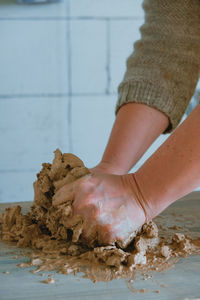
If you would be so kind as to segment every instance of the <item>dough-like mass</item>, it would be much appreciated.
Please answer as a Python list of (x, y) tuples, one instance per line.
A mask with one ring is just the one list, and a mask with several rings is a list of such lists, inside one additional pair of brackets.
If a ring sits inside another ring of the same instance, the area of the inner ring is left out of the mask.
[[(57, 270), (62, 273), (68, 273), (80, 271), (84, 272), (86, 277), (90, 277), (93, 281), (102, 280), (102, 277), (98, 274), (103, 273), (103, 280), (110, 280), (114, 278), (127, 276), (135, 269), (145, 266), (153, 266), (166, 263), (173, 254), (191, 252), (194, 247), (191, 241), (183, 235), (175, 235), (172, 241), (166, 243), (159, 240), (157, 225), (152, 221), (144, 225), (126, 249), (122, 249), (117, 245), (98, 245), (97, 240), (93, 246), (87, 245), (81, 240), (81, 236), (83, 224), (83, 217), (79, 215), (73, 217), (73, 200), (65, 202), (59, 202), (54, 200), (54, 195), (56, 191), (66, 184), (72, 182), (81, 177), (88, 174), (89, 170), (85, 167), (83, 162), (79, 158), (72, 154), (62, 154), (58, 148), (55, 152), (55, 156), (52, 164), (48, 163), (43, 163), (41, 172), (37, 174), (37, 181), (34, 182), (34, 202), (29, 212), (25, 215), (21, 214), (21, 206), (15, 206), (12, 208), (7, 208), (0, 218), (1, 237), (3, 241), (11, 241), (16, 243), (18, 247), (28, 247), (33, 249), (29, 265), (33, 265), (37, 267), (38, 271), (45, 270)], [(23, 263), (21, 267), (26, 266)]]

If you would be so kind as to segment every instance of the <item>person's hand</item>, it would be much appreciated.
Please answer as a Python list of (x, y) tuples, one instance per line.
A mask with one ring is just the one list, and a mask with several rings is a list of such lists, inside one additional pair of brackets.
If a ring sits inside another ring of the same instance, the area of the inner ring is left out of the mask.
[(74, 214), (79, 214), (84, 216), (84, 225), (82, 234), (82, 238), (87, 242), (97, 239), (100, 245), (111, 244), (117, 242), (121, 247), (125, 247), (131, 241), (134, 236), (136, 231), (146, 222), (146, 211), (139, 192), (136, 185), (133, 174), (121, 175), (99, 174), (89, 174), (70, 184), (68, 184), (61, 188), (54, 196), (54, 200), (58, 202), (64, 202), (73, 199)]

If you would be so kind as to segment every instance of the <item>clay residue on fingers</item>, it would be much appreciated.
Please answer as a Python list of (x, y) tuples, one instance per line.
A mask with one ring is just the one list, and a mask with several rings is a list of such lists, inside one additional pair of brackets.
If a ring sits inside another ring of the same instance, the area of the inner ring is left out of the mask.
[(3, 241), (15, 242), (18, 247), (29, 247), (33, 250), (29, 264), (28, 262), (20, 266), (22, 267), (30, 265), (37, 268), (35, 272), (46, 270), (56, 270), (61, 273), (67, 274), (81, 271), (89, 278), (94, 281), (102, 280), (107, 281), (117, 278), (130, 278), (134, 271), (144, 269), (142, 268), (154, 270), (160, 266), (167, 268), (171, 266), (170, 259), (174, 257), (184, 256), (195, 252), (200, 245), (197, 240), (193, 240), (180, 233), (174, 234), (172, 238), (164, 239), (159, 237), (158, 233), (158, 229), (155, 223), (151, 221), (147, 224), (145, 224), (136, 232), (131, 233), (128, 241), (129, 245), (124, 249), (124, 245), (116, 242), (114, 245), (99, 245), (94, 233), (93, 241), (89, 246), (82, 238), (82, 233), (84, 220), (81, 215), (73, 215), (73, 198), (60, 201), (54, 197), (55, 193), (61, 188), (67, 184), (74, 182), (78, 179), (89, 174), (89, 170), (85, 167), (83, 163), (79, 158), (72, 154), (62, 154), (58, 148), (55, 152), (55, 156), (52, 164), (48, 163), (43, 163), (41, 172), (37, 174), (37, 180), (34, 184), (34, 202), (29, 212), (25, 215), (22, 214), (21, 207), (17, 205), (12, 208), (7, 208), (0, 218), (1, 237)]

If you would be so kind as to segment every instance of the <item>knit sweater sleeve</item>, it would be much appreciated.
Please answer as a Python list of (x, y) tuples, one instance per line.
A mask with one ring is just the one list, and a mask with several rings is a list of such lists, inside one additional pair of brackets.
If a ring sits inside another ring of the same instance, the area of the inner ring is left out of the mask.
[(141, 39), (134, 44), (134, 52), (126, 59), (126, 71), (123, 79), (118, 88), (118, 99), (116, 107), (116, 114), (122, 105), (133, 102), (144, 103), (161, 111), (169, 117), (170, 124), (164, 133), (171, 132), (179, 123), (185, 111), (194, 92), (199, 77), (200, 65), (200, 0), (144, 0), (143, 5), (145, 12), (145, 23), (140, 29), (141, 35)]

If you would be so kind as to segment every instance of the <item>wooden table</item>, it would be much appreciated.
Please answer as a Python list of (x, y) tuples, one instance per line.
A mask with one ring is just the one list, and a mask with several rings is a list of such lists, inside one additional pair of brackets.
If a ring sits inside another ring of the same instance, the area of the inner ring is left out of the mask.
[[(33, 274), (29, 271), (35, 268), (20, 268), (16, 266), (19, 263), (27, 261), (27, 258), (20, 256), (20, 249), (10, 245), (0, 242), (0, 300), (45, 300), (64, 299), (68, 300), (72, 299), (91, 300), (103, 299), (108, 300), (136, 299), (149, 300), (153, 299), (172, 300), (200, 299), (200, 256), (190, 256), (187, 258), (183, 258), (171, 269), (163, 273), (152, 273), (153, 277), (147, 280), (143, 280), (139, 278), (134, 282), (134, 287), (138, 289), (145, 288), (150, 292), (139, 294), (134, 294), (128, 287), (128, 281), (120, 279), (111, 281), (107, 283), (103, 282), (94, 283), (87, 279), (82, 278), (82, 273), (77, 276), (71, 275), (64, 275), (51, 272), (45, 272), (44, 278), (37, 274)], [(159, 222), (167, 223), (169, 214), (174, 216), (174, 224), (178, 223), (179, 226), (183, 222), (180, 217), (186, 210), (188, 218), (185, 222), (185, 228), (191, 228), (200, 237), (200, 192), (193, 192), (188, 196), (176, 202), (161, 214)], [(44, 284), (40, 282), (53, 273), (56, 281), (54, 284)], [(19, 203), (26, 212), (30, 208), (31, 202)], [(0, 212), (4, 211), (5, 207), (12, 206), (17, 203), (7, 204), (0, 204)]]

